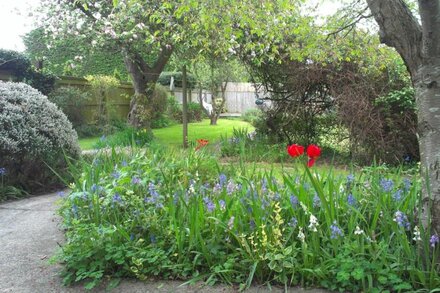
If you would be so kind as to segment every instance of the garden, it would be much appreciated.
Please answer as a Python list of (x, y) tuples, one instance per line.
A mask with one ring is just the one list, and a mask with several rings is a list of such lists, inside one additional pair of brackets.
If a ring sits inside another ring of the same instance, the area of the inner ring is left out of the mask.
[(184, 285), (202, 282), (208, 286), (223, 284), (242, 292), (256, 285), (281, 288), (322, 288), (331, 292), (437, 292), (440, 287), (440, 208), (438, 100), (438, 49), (432, 44), (429, 17), (439, 16), (440, 2), (419, 0), (419, 4), (394, 0), (347, 1), (333, 14), (325, 16), (308, 1), (149, 1), (62, 1), (42, 0), (38, 11), (40, 27), (25, 35), (26, 52), (0, 50), (0, 203), (55, 192), (65, 241), (50, 262), (61, 265), (62, 284), (69, 286), (79, 283), (89, 290), (104, 285), (111, 290), (127, 278), (141, 281), (178, 280)]

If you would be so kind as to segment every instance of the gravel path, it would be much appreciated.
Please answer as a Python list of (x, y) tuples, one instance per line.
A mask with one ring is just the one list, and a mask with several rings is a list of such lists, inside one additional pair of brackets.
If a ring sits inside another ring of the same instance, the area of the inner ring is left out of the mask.
[[(86, 292), (80, 285), (73, 287), (63, 287), (58, 273), (61, 269), (60, 265), (49, 265), (49, 259), (59, 248), (64, 239), (63, 234), (59, 227), (60, 218), (55, 214), (57, 208), (56, 201), (60, 199), (55, 193), (26, 199), (7, 203), (0, 205), (0, 292), (27, 292), (31, 293), (68, 292)], [(197, 285), (180, 287), (181, 282), (167, 281), (141, 282), (134, 280), (124, 280), (118, 287), (110, 292), (186, 292), (237, 292), (236, 288), (223, 286), (207, 287), (202, 284)], [(291, 288), (289, 292), (325, 293), (327, 291), (295, 289)], [(254, 287), (247, 292), (268, 292), (267, 287)], [(104, 287), (93, 290), (92, 292), (105, 292)], [(272, 292), (284, 292), (279, 288), (272, 288)]]

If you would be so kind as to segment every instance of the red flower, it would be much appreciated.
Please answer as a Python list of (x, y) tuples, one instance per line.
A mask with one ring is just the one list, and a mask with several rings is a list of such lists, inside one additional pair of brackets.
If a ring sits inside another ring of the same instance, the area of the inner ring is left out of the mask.
[(195, 149), (196, 151), (205, 146), (209, 143), (209, 141), (205, 139), (200, 139), (196, 140), (198, 145), (197, 145)]
[(297, 157), (303, 154), (304, 152), (304, 147), (300, 145), (294, 144), (293, 144), (289, 146), (288, 145), (287, 150), (288, 154), (292, 157)]
[(312, 167), (314, 165), (315, 161), (321, 154), (321, 148), (320, 148), (316, 145), (312, 144), (308, 146), (306, 152), (309, 158), (309, 160), (307, 164), (308, 167)]

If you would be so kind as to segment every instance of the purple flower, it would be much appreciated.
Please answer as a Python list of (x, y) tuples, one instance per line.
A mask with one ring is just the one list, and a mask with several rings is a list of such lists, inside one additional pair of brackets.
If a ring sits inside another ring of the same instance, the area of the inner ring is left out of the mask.
[(353, 174), (349, 174), (348, 176), (347, 174), (346, 180), (348, 185), (352, 184), (354, 182), (355, 176)]
[(432, 248), (436, 248), (434, 247), (439, 243), (439, 239), (440, 240), (438, 235), (432, 235), (430, 239), (430, 244)]
[(151, 181), (148, 185), (148, 190), (151, 196), (153, 197), (157, 197), (159, 196), (159, 192), (158, 194), (155, 184), (152, 182)]
[(61, 191), (57, 192), (57, 195), (61, 197), (64, 197), (65, 196), (65, 192), (64, 191)]
[(232, 230), (232, 229), (234, 225), (234, 223), (235, 217), (233, 216), (229, 219), (228, 224), (228, 229), (231, 230)]
[(120, 177), (120, 173), (119, 172), (115, 170), (112, 174), (111, 174), (113, 178), (118, 179)]
[(227, 181), (227, 178), (225, 174), (221, 173), (219, 176), (219, 184), (222, 186), (224, 186)]
[(115, 193), (112, 200), (113, 200), (113, 203), (122, 203), (122, 199), (120, 195), (117, 193)]
[(334, 222), (330, 227), (331, 235), (330, 237), (331, 239), (335, 239), (339, 237), (343, 237), (343, 232), (337, 225), (336, 221), (334, 221)]
[(292, 217), (288, 224), (290, 227), (295, 228), (297, 226), (298, 222), (296, 218), (294, 217)]
[(136, 185), (141, 183), (141, 179), (139, 177), (135, 176), (133, 176), (131, 182), (132, 184)]
[(220, 209), (225, 210), (226, 206), (226, 202), (223, 200), (219, 200), (219, 203)]
[(236, 185), (233, 181), (234, 180), (229, 180), (229, 181), (226, 188), (228, 196), (229, 195), (230, 195), (235, 191), (237, 186)]
[(400, 201), (402, 199), (402, 195), (403, 191), (400, 189), (396, 191), (392, 196), (395, 201)]
[(208, 212), (212, 212), (215, 208), (216, 207), (214, 203), (213, 204), (212, 200), (207, 197), (204, 197), (203, 200), (208, 211)]
[(411, 181), (407, 178), (405, 178), (403, 179), (404, 187), (405, 192), (408, 192), (409, 191), (411, 186)]
[(6, 168), (2, 167), (0, 169), (0, 176), (2, 176), (6, 174)]
[(380, 181), (380, 185), (382, 189), (384, 192), (388, 192), (392, 190), (394, 186), (394, 184), (393, 180), (389, 179), (382, 178)]
[(355, 207), (357, 202), (354, 196), (350, 193), (347, 197), (347, 202), (349, 205), (354, 207), (354, 205)]
[(321, 205), (321, 201), (318, 195), (317, 196), (316, 192), (313, 198), (313, 207), (316, 208), (320, 207)]
[(399, 226), (404, 228), (407, 230), (411, 229), (410, 228), (410, 224), (407, 217), (403, 212), (399, 211), (398, 210), (395, 214), (394, 220), (398, 225)]
[(126, 160), (124, 160), (121, 162), (121, 166), (125, 167), (129, 165), (128, 164)]
[(290, 198), (290, 202), (293, 208), (296, 208), (298, 206), (299, 202), (298, 198), (294, 195), (291, 195)]

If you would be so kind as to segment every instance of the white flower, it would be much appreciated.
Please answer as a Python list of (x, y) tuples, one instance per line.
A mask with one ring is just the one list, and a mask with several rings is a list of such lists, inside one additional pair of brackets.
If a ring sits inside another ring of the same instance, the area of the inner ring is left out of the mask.
[(300, 241), (304, 243), (305, 241), (305, 234), (303, 232), (303, 228), (301, 227), (299, 227), (299, 232), (297, 237), (299, 237), (297, 238), (301, 240)]
[(360, 235), (364, 234), (364, 231), (359, 228), (361, 227), (357, 226), (356, 227), (356, 228), (354, 232), (355, 235)]
[(319, 224), (317, 218), (313, 215), (311, 213), (309, 221), (309, 225), (308, 227), (311, 231), (316, 232), (317, 232), (317, 226), (319, 226)]
[(417, 225), (416, 227), (415, 225), (414, 230), (413, 234), (414, 234), (413, 240), (416, 241), (422, 241), (420, 231)]

